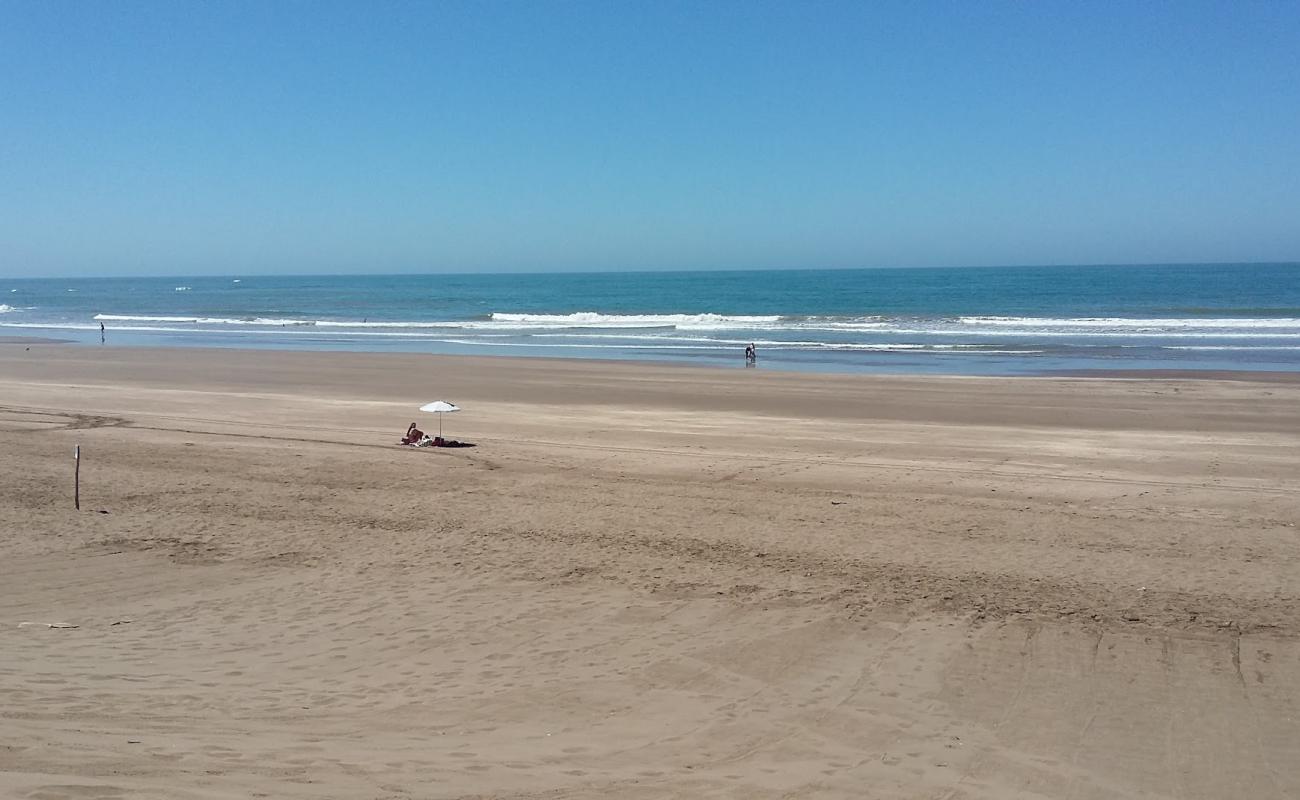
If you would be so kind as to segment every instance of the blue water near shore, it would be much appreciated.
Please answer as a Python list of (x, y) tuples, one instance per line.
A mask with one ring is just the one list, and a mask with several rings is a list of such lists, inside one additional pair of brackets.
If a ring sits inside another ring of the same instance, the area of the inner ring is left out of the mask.
[(653, 360), (714, 365), (742, 365), (745, 344), (756, 343), (760, 368), (1007, 375), (1097, 369), (1300, 370), (1300, 264), (1220, 265), (967, 268), (705, 272), (280, 277), (250, 276), (96, 279), (0, 279), (0, 334), (53, 337), (98, 344), (102, 321), (110, 344), (410, 352)]

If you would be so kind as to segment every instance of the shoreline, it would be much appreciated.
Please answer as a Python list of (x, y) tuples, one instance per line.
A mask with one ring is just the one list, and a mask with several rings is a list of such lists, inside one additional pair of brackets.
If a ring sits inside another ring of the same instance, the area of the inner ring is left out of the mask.
[[(1189, 405), (1186, 418), (1171, 417), (1157, 406), (1133, 407), (1133, 386), (1178, 401), (1179, 383), (1241, 388), (1287, 386), (1292, 382), (1117, 376), (998, 376), (817, 373), (589, 359), (210, 348), (153, 348), (46, 344), (37, 352), (0, 344), (0, 374), (12, 379), (69, 381), (116, 391), (128, 386), (166, 391), (257, 393), (276, 386), (293, 393), (370, 402), (398, 398), (417, 406), (436, 399), (476, 403), (574, 407), (626, 406), (682, 413), (731, 413), (779, 419), (805, 417), (830, 420), (977, 425), (1023, 425), (1090, 429), (1179, 430), (1189, 426), (1226, 425), (1228, 429), (1289, 431), (1290, 423), (1248, 412), (1224, 421), (1212, 400)], [(1087, 402), (1080, 400), (1074, 387), (1090, 387)]]
[(0, 337), (0, 345), (26, 345), (39, 344), (43, 345), (52, 344), (78, 344), (75, 340), (44, 337), (28, 336), (17, 336), (5, 335)]
[[(903, 378), (1007, 380), (1074, 379), (1227, 381), (1273, 383), (1300, 383), (1300, 371), (1198, 369), (1046, 369), (1032, 373), (998, 374), (949, 373), (928, 371), (867, 371), (772, 368), (761, 363), (750, 371), (757, 373), (803, 376), (808, 379), (843, 377), (888, 379)], [(627, 367), (647, 367), (728, 372), (734, 371), (731, 367), (674, 360), (539, 356), (517, 356), (490, 354), (475, 355), (397, 351), (230, 347), (202, 345), (197, 346), (123, 345), (95, 343), (44, 337), (0, 336), (0, 345), (58, 345), (76, 348), (112, 348), (122, 350), (172, 352), (225, 352), (291, 354), (298, 353), (361, 357), (395, 358), (482, 359), (512, 363), (542, 362), (557, 364), (587, 363)]]

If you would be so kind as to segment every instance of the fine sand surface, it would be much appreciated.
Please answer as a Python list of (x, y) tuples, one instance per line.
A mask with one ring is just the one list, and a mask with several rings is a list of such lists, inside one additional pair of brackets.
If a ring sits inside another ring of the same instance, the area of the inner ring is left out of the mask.
[[(29, 798), (1010, 798), (1300, 798), (1300, 383), (1281, 381), (1067, 378), (1007, 379), (820, 376), (627, 364), (356, 354), (0, 345), (0, 797)], [(444, 429), (475, 448), (418, 450), (393, 446), (420, 404), (440, 398), (464, 405)], [(81, 512), (72, 510), (73, 445), (83, 447)]]

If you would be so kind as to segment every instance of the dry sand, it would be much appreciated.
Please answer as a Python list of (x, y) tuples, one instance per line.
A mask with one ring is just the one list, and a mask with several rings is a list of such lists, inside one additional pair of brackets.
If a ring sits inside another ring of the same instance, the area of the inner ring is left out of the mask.
[[(935, 798), (1300, 798), (1300, 384), (1274, 381), (847, 377), (599, 363), (382, 355), (137, 349), (0, 344), (0, 796), (24, 798)], [(393, 446), (420, 403), (442, 398), (464, 405), (445, 431), (477, 448), (417, 451)], [(83, 447), (82, 512), (71, 509), (72, 446)]]

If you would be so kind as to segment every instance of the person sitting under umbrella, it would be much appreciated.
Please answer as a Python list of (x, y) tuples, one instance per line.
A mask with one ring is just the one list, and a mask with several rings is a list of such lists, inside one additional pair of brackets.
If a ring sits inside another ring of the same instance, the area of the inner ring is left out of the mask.
[(417, 445), (426, 435), (416, 427), (416, 423), (412, 422), (409, 426), (405, 436), (401, 439), (401, 444), (406, 445)]

